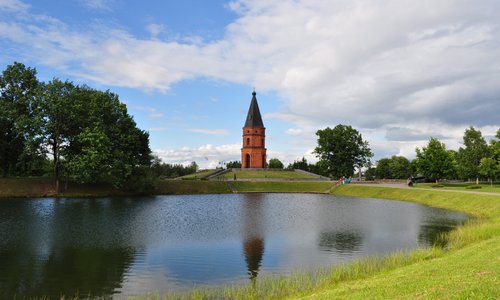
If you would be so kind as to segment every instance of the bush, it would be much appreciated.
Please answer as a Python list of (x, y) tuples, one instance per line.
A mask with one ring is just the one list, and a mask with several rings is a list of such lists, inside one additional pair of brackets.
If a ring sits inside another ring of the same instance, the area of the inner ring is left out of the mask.
[(465, 187), (467, 188), (465, 189), (480, 189), (483, 187), (479, 185), (470, 185)]

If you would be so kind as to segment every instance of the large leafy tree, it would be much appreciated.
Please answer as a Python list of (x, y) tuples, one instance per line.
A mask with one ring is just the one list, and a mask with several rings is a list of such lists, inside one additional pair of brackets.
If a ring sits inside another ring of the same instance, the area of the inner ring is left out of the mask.
[[(65, 154), (69, 164), (68, 175), (75, 180), (82, 182), (109, 181), (116, 185), (120, 186), (131, 177), (136, 167), (150, 166), (152, 157), (149, 145), (149, 134), (137, 127), (135, 122), (128, 112), (125, 104), (121, 103), (117, 95), (108, 91), (102, 92), (85, 86), (76, 88), (73, 97), (74, 101), (83, 108), (80, 118), (80, 124), (84, 125), (78, 134), (74, 135), (67, 148)], [(85, 168), (86, 174), (82, 172)]]
[(379, 179), (389, 179), (393, 178), (390, 166), (391, 159), (387, 158), (383, 158), (379, 160), (378, 159), (375, 174), (376, 172), (376, 177)]
[(271, 159), (270, 159), (268, 164), (268, 168), (273, 169), (282, 169), (284, 168), (284, 164), (277, 158), (273, 158)]
[(466, 129), (463, 137), (463, 141), (464, 147), (459, 148), (457, 156), (458, 170), (459, 176), (463, 179), (467, 179), (478, 178), (480, 174), (479, 170), (479, 166), (481, 159), (489, 156), (489, 151), (488, 146), (480, 131), (471, 126), (470, 128)]
[(75, 86), (71, 82), (55, 79), (45, 84), (41, 95), (42, 99), (41, 104), (43, 117), (43, 128), (44, 143), (51, 153), (53, 163), (56, 191), (60, 191), (60, 182), (64, 165), (63, 157), (67, 157), (66, 149), (74, 142), (76, 137), (85, 125), (86, 119), (84, 115), (85, 111), (81, 102), (78, 102), (79, 99), (74, 97)]
[(492, 158), (482, 158), (480, 162), (479, 168), (479, 172), (483, 175), (487, 176), (489, 179), (492, 186), (492, 184), (493, 180), (497, 173), (500, 171), (499, 166), (496, 160)]
[(392, 178), (397, 179), (405, 179), (411, 176), (412, 173), (411, 168), (410, 161), (406, 158), (402, 156), (392, 156), (389, 165), (390, 171), (391, 169)]
[(435, 138), (430, 138), (428, 145), (422, 149), (416, 148), (416, 163), (418, 172), (428, 178), (437, 180), (448, 178), (454, 174), (456, 166), (451, 153), (447, 151), (445, 145)]
[(323, 167), (326, 174), (337, 179), (343, 176), (353, 176), (355, 168), (360, 168), (366, 164), (373, 155), (369, 147), (368, 142), (363, 140), (362, 135), (355, 129), (350, 126), (340, 124), (333, 128), (328, 128), (315, 132), (318, 137), (318, 144), (314, 152), (319, 159), (318, 165)]
[(37, 163), (43, 160), (44, 154), (40, 145), (41, 140), (39, 131), (40, 125), (39, 102), (38, 94), (40, 84), (36, 76), (36, 70), (28, 67), (20, 63), (16, 62), (8, 66), (2, 73), (0, 77), (0, 164), (4, 176), (9, 175), (32, 175), (36, 170)]

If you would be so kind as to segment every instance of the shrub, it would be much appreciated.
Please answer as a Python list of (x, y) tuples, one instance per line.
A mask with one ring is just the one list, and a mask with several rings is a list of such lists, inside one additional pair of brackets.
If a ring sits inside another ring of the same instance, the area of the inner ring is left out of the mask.
[(483, 187), (479, 185), (470, 185), (465, 187), (467, 188), (465, 189), (480, 189)]

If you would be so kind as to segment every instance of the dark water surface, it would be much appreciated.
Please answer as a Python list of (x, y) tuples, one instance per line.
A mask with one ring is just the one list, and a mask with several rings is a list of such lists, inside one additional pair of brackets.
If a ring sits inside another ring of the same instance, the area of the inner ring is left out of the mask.
[(232, 194), (228, 195), (163, 196), (146, 198), (62, 199), (0, 200), (0, 298), (39, 295), (87, 295), (137, 295), (186, 289), (195, 286), (245, 282), (263, 274), (284, 274), (338, 263), (370, 255), (409, 249), (432, 244), (439, 233), (448, 231), (468, 219), (464, 214), (404, 202), (302, 194)]

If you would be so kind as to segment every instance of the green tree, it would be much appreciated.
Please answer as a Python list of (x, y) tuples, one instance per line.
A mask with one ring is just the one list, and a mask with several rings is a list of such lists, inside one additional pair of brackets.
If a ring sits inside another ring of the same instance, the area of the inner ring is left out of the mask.
[(328, 127), (323, 130), (319, 130), (315, 133), (318, 137), (318, 144), (314, 152), (319, 159), (318, 163), (323, 169), (322, 173), (334, 178), (339, 178), (343, 176), (353, 176), (355, 168), (361, 168), (368, 162), (373, 155), (369, 147), (368, 142), (363, 140), (361, 134), (350, 126), (339, 124), (333, 129)]
[(391, 172), (392, 178), (397, 179), (406, 179), (412, 175), (410, 163), (410, 161), (406, 158), (402, 156), (392, 156), (389, 162), (389, 168)]
[(430, 179), (435, 179), (437, 184), (439, 179), (444, 179), (448, 177), (454, 173), (455, 164), (452, 156), (450, 152), (446, 150), (445, 145), (438, 140), (434, 138), (430, 138), (428, 145), (422, 149), (416, 148), (417, 161), (416, 161), (418, 172)]
[(482, 158), (489, 156), (488, 146), (480, 131), (475, 129), (471, 126), (470, 128), (466, 129), (464, 135), (463, 140), (464, 148), (459, 148), (457, 156), (458, 170), (459, 176), (463, 179), (467, 179), (478, 178), (480, 174), (479, 171), (479, 165)]
[(242, 166), (241, 161), (231, 161), (227, 163), (226, 166), (227, 169), (236, 168), (241, 168)]
[(21, 63), (15, 62), (14, 64), (7, 66), (0, 76), (0, 166), (3, 172), (3, 176), (12, 175), (34, 175), (38, 166), (43, 163), (45, 156), (43, 150), (40, 146), (41, 140), (39, 131), (41, 119), (39, 111), (39, 88), (40, 84), (36, 76), (36, 70), (28, 67)]
[(490, 181), (491, 186), (493, 181), (493, 180), (496, 175), (500, 170), (500, 166), (496, 160), (492, 158), (482, 158), (480, 162), (479, 169), (480, 174), (484, 175), (488, 177)]
[(80, 144), (81, 148), (80, 153), (71, 157), (67, 163), (67, 169), (71, 179), (81, 183), (88, 182), (96, 182), (111, 175), (112, 167), (108, 162), (110, 161), (111, 149), (111, 143), (108, 137), (102, 132), (98, 130), (93, 130), (86, 128), (74, 139)]
[(368, 168), (365, 172), (365, 179), (369, 181), (373, 181), (376, 177), (376, 168), (372, 167)]
[(69, 158), (67, 150), (75, 141), (77, 137), (85, 126), (87, 121), (85, 117), (86, 111), (80, 98), (74, 97), (75, 91), (75, 86), (69, 81), (62, 81), (58, 79), (55, 79), (44, 85), (41, 95), (41, 107), (44, 123), (43, 121), (42, 130), (44, 143), (51, 153), (53, 164), (56, 191), (60, 192), (60, 181), (62, 176), (63, 162), (61, 157)]
[(287, 169), (291, 170), (298, 169), (306, 171), (310, 171), (309, 165), (305, 157), (301, 157), (303, 158), (299, 160), (295, 160), (292, 164), (291, 162), (287, 167)]
[[(80, 131), (71, 141), (65, 152), (69, 161), (74, 160), (76, 156), (87, 155), (84, 151), (85, 145), (102, 145), (101, 141), (96, 141), (90, 142), (89, 139), (105, 136), (107, 141), (105, 149), (110, 152), (105, 157), (104, 163), (109, 167), (109, 172), (103, 173), (99, 179), (110, 182), (119, 187), (132, 176), (134, 168), (145, 166), (149, 167), (152, 159), (151, 152), (149, 145), (149, 134), (146, 132), (137, 128), (136, 124), (132, 118), (128, 113), (125, 104), (121, 103), (117, 95), (108, 91), (102, 92), (85, 86), (81, 87), (77, 87), (73, 96), (74, 103), (81, 105), (84, 109), (80, 118), (82, 126)], [(85, 140), (88, 144), (82, 143), (82, 138), (77, 138), (85, 128), (90, 129), (93, 134), (85, 136)], [(80, 180), (84, 179), (84, 175), (77, 172), (69, 175), (74, 178), (81, 176)], [(80, 159), (79, 162), (91, 162), (91, 160), (84, 159)], [(77, 111), (81, 108), (75, 108)]]
[(278, 159), (277, 158), (274, 158), (270, 159), (268, 164), (268, 168), (273, 169), (282, 169), (284, 168), (284, 164)]
[(375, 174), (376, 174), (376, 178), (381, 179), (389, 179), (393, 178), (390, 166), (391, 159), (387, 158), (383, 158), (376, 162), (378, 163), (377, 164)]

